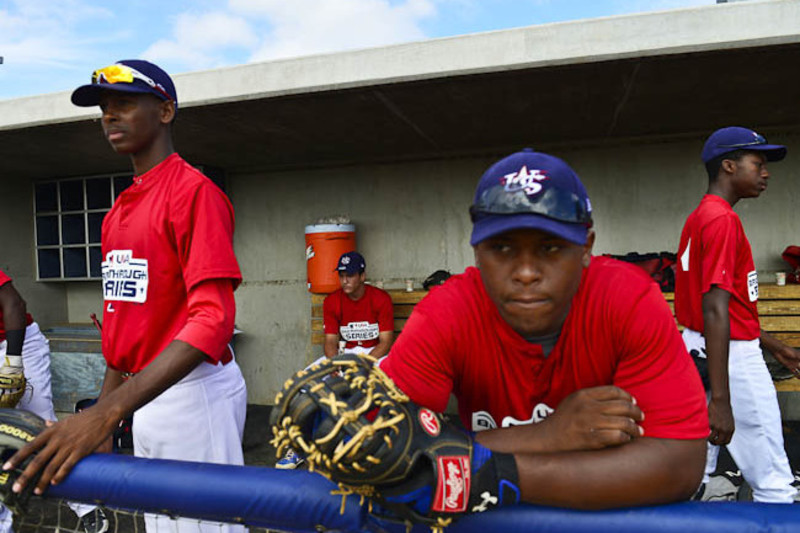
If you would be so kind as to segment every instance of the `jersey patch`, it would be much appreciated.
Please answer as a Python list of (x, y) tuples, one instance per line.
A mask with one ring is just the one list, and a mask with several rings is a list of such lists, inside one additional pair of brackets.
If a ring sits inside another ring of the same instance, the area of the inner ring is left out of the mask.
[[(534, 407), (530, 418), (526, 420), (519, 420), (509, 416), (503, 418), (501, 427), (505, 428), (523, 425), (535, 424), (541, 422), (554, 412), (554, 409), (544, 403), (540, 402)], [(495, 429), (498, 427), (491, 414), (486, 411), (477, 411), (472, 413), (472, 430), (476, 432), (491, 429)]]
[(496, 429), (497, 425), (492, 416), (488, 412), (484, 411), (478, 411), (472, 413), (472, 430), (476, 432), (486, 430), (492, 429)]
[(757, 273), (756, 271), (752, 271), (747, 274), (747, 284), (749, 300), (752, 302), (757, 301), (759, 296), (759, 291)]
[(105, 301), (120, 301), (140, 303), (146, 302), (149, 276), (148, 275), (148, 260), (134, 258), (131, 250), (112, 250), (106, 254), (106, 259), (101, 264), (101, 268), (103, 283), (103, 297)]
[(510, 416), (506, 416), (503, 420), (502, 425), (503, 428), (523, 425), (527, 425), (541, 422), (554, 412), (554, 409), (544, 403), (539, 403), (533, 408), (531, 418), (524, 420), (518, 420)]
[(349, 342), (354, 342), (371, 340), (379, 338), (379, 325), (376, 323), (370, 323), (366, 321), (362, 321), (360, 322), (351, 322), (340, 327), (340, 334), (343, 339)]

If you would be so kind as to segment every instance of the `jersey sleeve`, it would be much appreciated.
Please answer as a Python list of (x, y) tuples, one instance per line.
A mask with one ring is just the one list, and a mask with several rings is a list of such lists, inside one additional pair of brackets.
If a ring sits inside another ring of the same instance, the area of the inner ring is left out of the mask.
[(735, 219), (730, 216), (718, 216), (706, 224), (702, 229), (702, 249), (690, 252), (701, 254), (702, 285), (701, 290), (702, 294), (707, 293), (713, 285), (731, 293), (734, 289), (734, 277), (736, 261), (737, 234), (738, 230)]
[(185, 201), (179, 200), (172, 203), (174, 211), (172, 222), (176, 240), (176, 245), (187, 291), (204, 280), (226, 278), (233, 280), (235, 289), (242, 278), (233, 249), (234, 216), (231, 204), (218, 187), (206, 180), (193, 190), (193, 196)]
[(2, 286), (9, 282), (13, 281), (12, 280), (8, 275), (1, 270), (0, 271), (0, 286)]
[(629, 310), (626, 318), (615, 323), (615, 337), (620, 340), (621, 359), (615, 373), (614, 384), (630, 393), (635, 399), (646, 416), (642, 424), (646, 437), (685, 439), (705, 438), (708, 434), (708, 419), (705, 394), (697, 370), (686, 349), (667, 303), (655, 284), (651, 284), (649, 288)]
[(379, 298), (377, 318), (380, 332), (388, 331), (393, 332), (394, 330), (394, 311), (391, 297), (387, 292), (382, 291), (377, 294), (379, 294)]
[(445, 333), (447, 326), (441, 322), (435, 314), (427, 313), (421, 301), (415, 308), (387, 357), (381, 361), (381, 368), (393, 379), (400, 389), (416, 403), (440, 413), (445, 410), (454, 385), (453, 357), (456, 357), (457, 348), (453, 342), (449, 342)]
[(324, 333), (327, 335), (339, 335), (340, 325), (340, 318), (337, 313), (337, 309), (340, 308), (337, 297), (341, 296), (337, 293), (331, 293), (323, 300), (323, 315)]
[(233, 285), (229, 279), (214, 279), (204, 281), (194, 286), (187, 295), (188, 311), (188, 317), (187, 322), (175, 338), (191, 345), (206, 354), (211, 361), (218, 362), (224, 353), (233, 335), (235, 314), (235, 300), (233, 294)]

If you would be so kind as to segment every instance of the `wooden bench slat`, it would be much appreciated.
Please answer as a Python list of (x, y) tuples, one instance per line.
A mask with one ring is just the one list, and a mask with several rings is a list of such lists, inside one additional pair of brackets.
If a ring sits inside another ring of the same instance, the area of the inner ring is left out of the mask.
[(800, 379), (793, 377), (788, 379), (776, 381), (774, 383), (775, 387), (778, 392), (800, 392)]
[(798, 331), (799, 324), (797, 316), (762, 316), (760, 318), (761, 328), (769, 332), (787, 332)]
[(767, 316), (782, 315), (797, 316), (800, 309), (800, 301), (796, 300), (765, 300), (759, 299), (758, 306), (758, 312), (760, 317)]

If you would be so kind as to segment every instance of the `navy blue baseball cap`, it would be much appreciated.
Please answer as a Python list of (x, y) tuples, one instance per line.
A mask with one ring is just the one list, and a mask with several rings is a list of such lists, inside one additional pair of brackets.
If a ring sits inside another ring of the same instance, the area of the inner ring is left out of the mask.
[(365, 271), (366, 264), (362, 255), (354, 251), (342, 254), (339, 259), (337, 267), (334, 271), (346, 272), (348, 274), (360, 273)]
[(112, 65), (96, 70), (92, 75), (91, 84), (81, 86), (74, 90), (71, 96), (72, 103), (78, 106), (87, 107), (98, 105), (103, 91), (114, 91), (143, 94), (152, 94), (163, 100), (169, 100), (173, 101), (177, 110), (178, 102), (175, 87), (171, 78), (165, 71), (156, 65), (147, 61), (134, 59), (132, 60), (122, 60)]
[(786, 155), (787, 150), (785, 146), (769, 144), (763, 136), (750, 129), (742, 127), (724, 127), (712, 133), (706, 141), (701, 154), (702, 161), (706, 163), (724, 154), (739, 150), (745, 150), (763, 152), (768, 161), (781, 161)]
[(581, 245), (586, 243), (588, 231), (592, 225), (591, 204), (584, 186), (575, 172), (562, 159), (527, 148), (510, 155), (493, 164), (483, 175), (478, 184), (470, 211), (473, 228), (470, 242), (473, 246), (490, 237), (515, 229), (537, 229)]

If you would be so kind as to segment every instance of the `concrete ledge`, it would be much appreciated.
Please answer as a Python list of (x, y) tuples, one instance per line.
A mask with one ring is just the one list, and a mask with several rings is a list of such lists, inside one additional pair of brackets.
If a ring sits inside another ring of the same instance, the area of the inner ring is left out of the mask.
[[(800, 43), (800, 3), (783, 0), (764, 0), (704, 6), (692, 8), (542, 25), (352, 51), (257, 63), (177, 75), (175, 80), (182, 107), (186, 107), (378, 85), (549, 66), (599, 62), (608, 60)], [(80, 108), (70, 104), (69, 91), (0, 101), (0, 130), (94, 119), (100, 117), (96, 108)]]
[(105, 373), (106, 365), (102, 354), (87, 352), (63, 352), (51, 351), (51, 365), (53, 401), (55, 410), (61, 412), (73, 412), (75, 403), (80, 399), (97, 397), (100, 392)]

